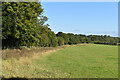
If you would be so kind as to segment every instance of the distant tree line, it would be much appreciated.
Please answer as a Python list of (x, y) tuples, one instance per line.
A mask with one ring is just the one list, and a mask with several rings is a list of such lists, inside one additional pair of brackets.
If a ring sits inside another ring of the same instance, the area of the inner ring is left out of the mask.
[(120, 38), (116, 37), (112, 37), (105, 35), (90, 35), (86, 36), (88, 35), (77, 34), (67, 33), (59, 32), (55, 35), (58, 37), (61, 37), (62, 38), (65, 45), (67, 44), (71, 45), (72, 44), (88, 43), (101, 44), (112, 45), (116, 45), (120, 43)]
[[(20, 48), (21, 46), (25, 46), (29, 47), (32, 46), (49, 47), (54, 47), (64, 45), (70, 44), (68, 45), (83, 43), (89, 43), (102, 44), (117, 45), (118, 41), (118, 38), (116, 37), (105, 36), (93, 35), (85, 36), (87, 35), (81, 35), (76, 34), (66, 33), (59, 32), (56, 34), (50, 29), (48, 24), (45, 24), (45, 23), (48, 19), (47, 17), (42, 14), (44, 10), (39, 2), (2, 2), (2, 39), (2, 48)], [(120, 39), (119, 37), (119, 41), (120, 43)]]

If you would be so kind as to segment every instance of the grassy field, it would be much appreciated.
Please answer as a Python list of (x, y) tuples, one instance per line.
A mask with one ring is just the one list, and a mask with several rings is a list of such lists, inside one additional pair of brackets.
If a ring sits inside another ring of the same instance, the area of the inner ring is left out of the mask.
[(47, 56), (38, 56), (38, 57), (31, 60), (26, 57), (24, 57), (18, 60), (14, 59), (3, 60), (3, 76), (6, 77), (17, 77), (36, 78), (117, 78), (118, 76), (118, 48), (117, 46), (103, 45), (88, 44), (80, 46), (82, 45), (71, 46), (67, 47), (67, 48), (52, 52), (51, 53), (46, 55)]

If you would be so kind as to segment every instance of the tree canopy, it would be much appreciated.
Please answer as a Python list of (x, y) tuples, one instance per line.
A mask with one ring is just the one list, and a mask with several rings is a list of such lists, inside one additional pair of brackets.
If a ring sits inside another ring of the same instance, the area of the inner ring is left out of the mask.
[(32, 46), (45, 46), (43, 47), (50, 46), (57, 46), (57, 42), (56, 35), (51, 31), (52, 30), (47, 27), (49, 26), (44, 24), (48, 19), (47, 17), (42, 15), (43, 11), (43, 10), (40, 3), (38, 2), (3, 2), (2, 5), (2, 34), (3, 44), (3, 48), (4, 46), (7, 47), (12, 47), (29, 46), (27, 47)]
[(56, 36), (61, 37), (65, 40), (64, 44), (70, 44), (68, 45), (75, 44), (84, 43), (88, 43), (101, 44), (114, 45), (118, 45), (116, 44), (120, 43), (120, 38), (116, 37), (113, 37), (105, 35), (90, 35), (86, 36), (88, 35), (76, 34), (68, 33), (58, 32), (56, 35)]
[(47, 17), (43, 15), (44, 8), (43, 10), (41, 3), (37, 2), (3, 2), (2, 5), (2, 47), (5, 48), (16, 48), (22, 46), (28, 46), (26, 47), (35, 46), (48, 47), (52, 47), (64, 45), (70, 44), (68, 45), (83, 43), (89, 43), (102, 44), (117, 45), (118, 41), (120, 44), (120, 38), (116, 37), (112, 37), (105, 35), (90, 35), (88, 36), (80, 34), (67, 33), (59, 32), (56, 34), (49, 28), (49, 24), (45, 24), (45, 23), (48, 19)]

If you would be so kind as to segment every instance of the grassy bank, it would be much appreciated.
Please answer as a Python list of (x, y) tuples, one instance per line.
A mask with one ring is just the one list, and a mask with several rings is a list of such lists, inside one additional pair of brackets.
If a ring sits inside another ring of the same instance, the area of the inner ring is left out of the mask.
[(47, 52), (45, 53), (50, 53), (45, 56), (35, 55), (37, 57), (32, 59), (26, 57), (22, 57), (18, 60), (12, 58), (7, 60), (3, 60), (3, 76), (6, 77), (17, 77), (36, 78), (117, 78), (118, 76), (118, 48), (117, 46), (101, 45), (90, 44), (88, 45), (79, 45), (67, 47), (67, 48), (52, 52)]

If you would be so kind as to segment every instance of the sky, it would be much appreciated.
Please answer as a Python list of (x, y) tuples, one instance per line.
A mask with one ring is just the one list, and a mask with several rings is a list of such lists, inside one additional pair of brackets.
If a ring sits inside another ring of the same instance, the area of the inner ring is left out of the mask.
[(70, 33), (79, 34), (92, 35), (90, 34), (97, 35), (103, 35), (118, 36), (118, 3), (116, 2), (41, 2), (42, 6), (44, 9), (44, 13), (42, 14), (48, 17), (48, 21), (45, 23), (51, 25), (49, 26), (55, 33), (59, 32)]
[(38, 1), (47, 2), (119, 2), (119, 0), (40, 0)]

